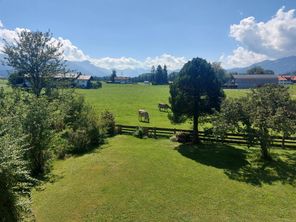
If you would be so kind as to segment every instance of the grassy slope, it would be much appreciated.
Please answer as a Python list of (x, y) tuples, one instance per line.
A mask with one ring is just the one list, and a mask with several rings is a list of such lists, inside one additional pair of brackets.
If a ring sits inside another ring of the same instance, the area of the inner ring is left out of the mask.
[(202, 147), (196, 150), (191, 147), (182, 146), (177, 149), (175, 144), (167, 140), (156, 140), (150, 139), (142, 140), (127, 136), (118, 136), (111, 139), (102, 149), (86, 155), (55, 162), (53, 172), (56, 181), (44, 185), (44, 191), (33, 191), (33, 209), (39, 222), (69, 221), (296, 221), (296, 214), (295, 169), (296, 165), (295, 152), (289, 151), (280, 151), (282, 156), (290, 156), (284, 162), (279, 159), (271, 167), (254, 164), (250, 155), (245, 149), (229, 146), (214, 146)]

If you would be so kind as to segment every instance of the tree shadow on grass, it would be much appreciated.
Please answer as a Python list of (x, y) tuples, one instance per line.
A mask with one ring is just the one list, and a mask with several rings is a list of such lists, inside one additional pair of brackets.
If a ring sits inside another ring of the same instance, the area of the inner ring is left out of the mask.
[(259, 159), (259, 149), (246, 150), (237, 148), (229, 145), (217, 144), (206, 144), (196, 145), (182, 144), (177, 148), (180, 154), (197, 162), (205, 165), (223, 169), (225, 174), (231, 179), (250, 184), (256, 186), (260, 186), (264, 184), (271, 184), (275, 182), (280, 182), (283, 184), (288, 184), (296, 186), (296, 152), (283, 151), (281, 154), (273, 153), (273, 161), (269, 162), (266, 162)]

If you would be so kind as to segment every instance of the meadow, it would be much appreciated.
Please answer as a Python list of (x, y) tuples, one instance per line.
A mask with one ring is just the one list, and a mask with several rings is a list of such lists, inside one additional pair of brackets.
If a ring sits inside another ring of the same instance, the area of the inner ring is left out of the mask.
[[(71, 157), (64, 160), (54, 161), (52, 172), (47, 180), (33, 191), (32, 195), (33, 211), (37, 221), (45, 222), (66, 221), (238, 221), (296, 221), (296, 215), (296, 151), (275, 149), (271, 151), (275, 161), (268, 164), (259, 160), (259, 149), (217, 144), (204, 144), (197, 147), (190, 145), (185, 145), (174, 143), (167, 139), (138, 139), (131, 136), (119, 135), (108, 139), (104, 145), (87, 154)], [(98, 113), (106, 109), (114, 113), (117, 123), (125, 124), (169, 127), (191, 127), (189, 122), (179, 126), (175, 126), (170, 123), (165, 112), (159, 112), (157, 106), (159, 102), (167, 103), (169, 94), (168, 86), (132, 85), (110, 85), (104, 84), (102, 89), (85, 90), (79, 89), (75, 91), (85, 96), (88, 103), (94, 107)], [(140, 108), (148, 110), (151, 116), (151, 120), (149, 124), (138, 122), (137, 112)], [(246, 95), (249, 90), (225, 90), (226, 96), (236, 98)], [(296, 96), (296, 87), (290, 87), (291, 95)]]
[[(75, 90), (80, 94), (84, 95), (87, 102), (93, 106), (98, 113), (99, 113), (106, 109), (114, 113), (117, 123), (131, 125), (164, 127), (183, 128), (191, 128), (191, 123), (189, 122), (179, 125), (172, 124), (167, 116), (168, 112), (160, 112), (158, 109), (158, 103), (168, 103), (169, 93), (169, 85), (164, 85), (156, 86), (152, 85), (130, 84), (125, 85), (123, 84), (103, 84), (102, 89), (95, 89), (85, 90), (81, 89)], [(230, 89), (226, 89), (225, 93), (227, 97), (236, 98), (246, 95), (249, 90)], [(149, 112), (150, 118), (150, 123), (138, 122), (138, 109), (144, 109)]]
[[(99, 113), (106, 109), (110, 111), (115, 115), (116, 121), (119, 124), (123, 124), (141, 126), (180, 128), (185, 128), (187, 129), (191, 127), (191, 123), (189, 121), (186, 123), (177, 125), (170, 122), (167, 116), (168, 112), (160, 112), (158, 109), (158, 103), (168, 103), (169, 93), (169, 85), (164, 85), (156, 86), (152, 85), (130, 84), (125, 85), (123, 84), (103, 84), (102, 89), (91, 89), (87, 90), (81, 89), (76, 90), (78, 93), (84, 95), (87, 102), (93, 106), (98, 113)], [(224, 91), (227, 98), (238, 98), (244, 96), (246, 96), (249, 91), (248, 89), (225, 89)], [(150, 123), (138, 122), (138, 109), (144, 109), (148, 111), (150, 116)], [(296, 85), (290, 87), (291, 96), (296, 99)]]
[(37, 220), (41, 222), (70, 221), (209, 221), (296, 221), (296, 194), (295, 190), (296, 180), (296, 151), (273, 150), (272, 155), (276, 158), (272, 164), (261, 163), (257, 158), (259, 150), (255, 150), (240, 146), (216, 145), (202, 145), (196, 149), (196, 147), (174, 143), (166, 139), (138, 139), (131, 136), (120, 135), (109, 139), (108, 143), (93, 152), (81, 156), (77, 156), (55, 162), (50, 180), (32, 193), (33, 211)]

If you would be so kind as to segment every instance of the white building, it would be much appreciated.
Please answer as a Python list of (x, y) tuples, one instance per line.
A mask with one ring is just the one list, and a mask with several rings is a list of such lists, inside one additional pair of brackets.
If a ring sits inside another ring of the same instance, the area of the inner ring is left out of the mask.
[(84, 88), (89, 88), (91, 86), (91, 82), (92, 76), (88, 75), (82, 75), (82, 74), (78, 76), (75, 80), (75, 84), (77, 87)]

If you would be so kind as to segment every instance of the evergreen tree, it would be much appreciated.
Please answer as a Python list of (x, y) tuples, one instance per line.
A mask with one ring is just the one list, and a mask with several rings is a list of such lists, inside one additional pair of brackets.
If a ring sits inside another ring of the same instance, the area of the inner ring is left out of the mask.
[(168, 74), (167, 67), (168, 66), (164, 65), (163, 72), (163, 82), (161, 83), (166, 84), (168, 83)]
[(116, 71), (117, 70), (112, 70), (112, 73), (110, 77), (111, 82), (114, 83), (115, 81), (116, 76), (117, 78)]
[(155, 84), (162, 84), (163, 74), (162, 76), (163, 71), (161, 65), (158, 65), (156, 70), (155, 77)]
[(219, 110), (224, 94), (221, 88), (221, 84), (217, 78), (215, 72), (210, 63), (203, 59), (199, 58), (194, 58), (193, 60), (186, 63), (181, 70), (178, 76), (172, 85), (170, 85), (170, 101), (172, 112), (173, 114), (169, 116), (172, 121), (177, 123), (182, 122), (189, 118), (193, 118), (193, 130), (194, 142), (199, 142), (198, 129), (198, 125), (199, 117), (204, 115), (213, 113), (214, 110)]

